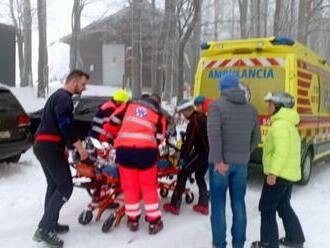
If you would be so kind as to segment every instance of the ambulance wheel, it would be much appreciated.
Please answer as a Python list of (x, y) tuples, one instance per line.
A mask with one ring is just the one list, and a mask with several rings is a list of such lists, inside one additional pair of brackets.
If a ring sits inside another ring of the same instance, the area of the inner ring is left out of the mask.
[(80, 224), (85, 225), (89, 224), (93, 218), (93, 214), (91, 210), (84, 210), (80, 215), (78, 220)]
[(194, 196), (193, 192), (190, 192), (190, 191), (186, 193), (185, 196), (185, 200), (187, 204), (191, 204), (194, 200)]
[(169, 192), (170, 191), (166, 188), (161, 188), (160, 190), (160, 194), (162, 198), (166, 198), (168, 196)]
[(111, 230), (115, 227), (116, 219), (116, 214), (114, 213), (112, 213), (104, 222), (102, 226), (102, 232), (105, 233), (109, 232)]
[(307, 151), (307, 152), (301, 165), (301, 177), (302, 177), (300, 181), (299, 182), (300, 185), (307, 185), (310, 179), (312, 172), (312, 156), (310, 151)]

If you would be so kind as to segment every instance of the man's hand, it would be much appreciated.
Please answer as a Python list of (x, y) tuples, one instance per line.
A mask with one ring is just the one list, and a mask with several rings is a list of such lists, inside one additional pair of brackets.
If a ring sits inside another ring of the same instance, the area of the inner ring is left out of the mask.
[(273, 175), (268, 175), (266, 179), (266, 183), (271, 186), (274, 186), (276, 183), (276, 179), (277, 177)]
[(78, 152), (80, 156), (80, 160), (83, 161), (87, 159), (89, 155), (86, 149), (85, 148), (82, 148), (78, 149)]
[(83, 147), (81, 141), (79, 140), (75, 142), (74, 145), (76, 148), (80, 156), (80, 160), (83, 161), (87, 159), (88, 158), (88, 154), (87, 150)]
[(220, 174), (224, 176), (225, 176), (225, 175), (229, 168), (229, 165), (222, 162), (220, 163), (215, 164), (215, 171), (216, 171)]

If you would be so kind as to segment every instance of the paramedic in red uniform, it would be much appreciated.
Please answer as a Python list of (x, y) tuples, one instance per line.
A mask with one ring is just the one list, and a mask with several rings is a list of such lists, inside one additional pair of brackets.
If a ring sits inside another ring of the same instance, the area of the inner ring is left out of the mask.
[[(138, 230), (140, 214), (141, 214), (140, 203), (140, 195), (142, 195), (146, 215), (146, 219), (149, 223), (149, 234), (155, 234), (162, 230), (163, 224), (159, 207), (159, 201), (157, 189), (157, 161), (159, 152), (158, 147), (164, 137), (166, 128), (166, 118), (161, 114), (159, 97), (152, 95), (148, 99), (131, 101), (117, 109), (110, 118), (110, 122), (104, 124), (104, 129), (115, 137), (114, 146), (116, 150), (116, 161), (119, 167), (119, 171), (121, 184), (124, 194), (125, 208), (125, 212), (128, 218), (127, 225), (130, 230), (134, 231)], [(118, 125), (120, 128), (118, 132)]]
[(89, 137), (92, 137), (96, 139), (99, 139), (101, 134), (104, 132), (103, 128), (102, 128), (104, 123), (107, 122), (112, 113), (123, 103), (128, 102), (129, 98), (128, 92), (122, 89), (118, 89), (120, 90), (115, 91), (111, 99), (110, 99), (104, 103), (100, 106), (92, 121), (91, 128), (91, 129), (88, 134)]
[(75, 147), (79, 153), (82, 160), (85, 160), (88, 156), (87, 151), (83, 148), (82, 144), (74, 130), (72, 125), (73, 119), (73, 105), (71, 97), (74, 93), (80, 95), (86, 88), (86, 84), (89, 78), (89, 75), (79, 70), (73, 70), (67, 77), (64, 87), (59, 89), (50, 96), (47, 101), (43, 110), (40, 124), (38, 128), (33, 149), (35, 154), (41, 165), (47, 180), (47, 190), (45, 198), (45, 203), (43, 216), (33, 237), (34, 240), (38, 242), (43, 241), (48, 245), (52, 247), (62, 247), (64, 243), (57, 235), (69, 231), (69, 226), (58, 224), (59, 214), (62, 207), (69, 199), (72, 193), (73, 187), (70, 167), (64, 155), (65, 147), (71, 148)]

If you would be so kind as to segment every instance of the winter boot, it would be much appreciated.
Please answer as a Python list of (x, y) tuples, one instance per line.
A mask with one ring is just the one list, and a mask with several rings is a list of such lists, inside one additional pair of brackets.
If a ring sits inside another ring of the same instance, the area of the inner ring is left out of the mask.
[(62, 248), (64, 244), (63, 240), (59, 239), (55, 231), (45, 231), (39, 228), (38, 228), (34, 234), (33, 239), (35, 241), (39, 242), (44, 241), (49, 247), (56, 248)]
[(69, 227), (68, 225), (64, 225), (57, 223), (56, 227), (55, 228), (56, 233), (59, 234), (64, 234), (68, 232), (69, 232)]
[(180, 208), (175, 208), (171, 203), (167, 203), (163, 205), (163, 209), (167, 212), (169, 212), (175, 215), (179, 215), (180, 211)]
[(161, 219), (162, 218), (159, 218), (153, 221), (149, 221), (149, 234), (154, 235), (152, 234), (157, 234), (159, 232), (163, 229), (163, 223)]
[(195, 204), (194, 206), (193, 204), (193, 210), (198, 213), (200, 213), (204, 215), (208, 215), (209, 214), (209, 210), (208, 206), (204, 206), (199, 204)]
[(279, 239), (279, 244), (282, 246), (290, 248), (303, 248), (303, 243), (297, 243), (286, 240), (283, 236), (283, 238)]
[(250, 248), (267, 248), (267, 246), (262, 245), (261, 241), (256, 241), (252, 242), (252, 243)]
[(139, 218), (128, 218), (127, 223), (127, 227), (128, 227), (130, 231), (135, 232), (139, 229)]

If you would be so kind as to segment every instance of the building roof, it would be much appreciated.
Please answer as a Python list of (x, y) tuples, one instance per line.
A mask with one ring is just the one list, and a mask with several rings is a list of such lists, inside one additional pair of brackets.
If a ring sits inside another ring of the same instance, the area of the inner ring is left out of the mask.
[[(91, 23), (85, 27), (81, 30), (80, 37), (89, 36), (98, 33), (106, 33), (117, 34), (118, 32), (111, 24), (117, 23), (121, 22), (125, 17), (127, 21), (131, 19), (131, 7), (129, 6), (125, 7), (117, 12), (102, 19), (97, 20)], [(151, 14), (153, 10), (151, 5), (148, 1), (144, 0), (143, 2), (144, 10), (144, 14), (143, 12), (144, 17), (148, 16), (148, 14)], [(68, 35), (60, 39), (61, 42), (69, 44), (71, 39), (71, 34)], [(158, 19), (163, 16), (163, 13), (159, 10), (156, 9), (155, 12), (157, 19)]]

